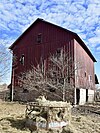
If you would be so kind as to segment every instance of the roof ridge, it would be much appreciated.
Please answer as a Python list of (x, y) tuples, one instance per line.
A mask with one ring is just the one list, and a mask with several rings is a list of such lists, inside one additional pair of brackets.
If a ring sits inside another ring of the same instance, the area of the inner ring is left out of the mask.
[(83, 41), (78, 35), (78, 34), (67, 29), (60, 26), (47, 21), (42, 18), (37, 18), (25, 31), (20, 35), (22, 36), (19, 36), (17, 40), (8, 48), (11, 49), (12, 49), (17, 41), (31, 28), (35, 23), (39, 21), (43, 21), (44, 22), (52, 25), (62, 29), (63, 30), (67, 31), (68, 32), (69, 32), (74, 35), (75, 39), (80, 41), (81, 43), (82, 48), (83, 47), (86, 52), (87, 49), (88, 53), (93, 61), (96, 62), (96, 60), (92, 54), (89, 49)]

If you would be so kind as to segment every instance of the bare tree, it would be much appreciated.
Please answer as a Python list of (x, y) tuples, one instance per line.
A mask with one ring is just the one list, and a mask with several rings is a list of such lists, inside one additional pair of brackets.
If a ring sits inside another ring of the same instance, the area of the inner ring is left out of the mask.
[[(23, 72), (19, 78), (20, 84), (20, 86), (23, 88), (29, 90), (33, 90), (37, 91), (40, 95), (42, 94), (44, 95), (49, 92), (50, 94), (51, 92), (46, 88), (50, 88), (57, 89), (57, 86), (56, 86), (48, 80), (50, 79), (46, 77), (48, 76), (45, 74), (45, 70), (43, 70), (39, 64), (37, 67), (32, 66), (32, 69), (24, 73)], [(55, 94), (55, 96), (60, 97), (58, 98), (62, 99), (61, 97)]]
[(66, 99), (65, 100), (66, 91), (71, 91), (68, 89), (71, 89), (72, 90), (74, 86), (74, 80), (75, 72), (78, 68), (79, 70), (80, 64), (78, 63), (76, 63), (70, 53), (66, 53), (65, 51), (60, 49), (60, 52), (56, 53), (55, 55), (51, 55), (49, 59), (48, 67), (46, 66), (45, 61), (46, 60), (42, 60), (35, 68), (33, 65), (32, 69), (27, 72), (23, 73), (22, 74), (20, 78), (19, 76), (19, 79), (22, 84), (23, 88), (27, 88), (28, 89), (37, 91), (41, 93), (41, 91), (47, 93), (47, 92), (51, 93), (50, 89), (54, 90), (59, 91), (60, 94), (62, 94), (62, 96), (54, 92), (53, 94), (60, 98), (61, 100), (65, 101)]
[[(57, 55), (50, 56), (50, 63), (51, 61), (49, 68), (47, 72), (48, 72), (49, 77), (47, 78), (51, 85), (52, 83), (55, 87), (56, 85), (56, 89), (59, 90), (62, 95), (62, 100), (65, 101), (66, 99), (66, 92), (70, 92), (74, 90), (73, 87), (74, 89), (75, 73), (76, 71), (81, 68), (80, 65), (80, 63), (79, 62), (75, 62), (71, 52), (67, 52), (67, 53), (62, 49), (59, 50), (61, 51), (55, 54)], [(71, 98), (71, 93), (70, 96)]]
[(1, 82), (5, 81), (9, 73), (11, 60), (9, 59), (11, 59), (10, 54), (6, 47), (5, 47), (1, 45), (0, 48), (0, 82)]

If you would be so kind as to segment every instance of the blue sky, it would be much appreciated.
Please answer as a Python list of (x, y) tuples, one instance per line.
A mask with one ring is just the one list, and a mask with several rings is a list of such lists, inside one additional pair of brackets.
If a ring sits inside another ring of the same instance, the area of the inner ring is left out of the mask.
[(100, 0), (0, 0), (0, 45), (2, 45), (8, 47), (28, 28), (30, 24), (32, 24), (38, 17), (46, 20), (53, 23), (61, 26), (72, 31), (77, 33), (82, 39), (90, 50), (96, 59), (98, 63), (95, 63), (95, 71), (98, 77), (100, 83), (100, 35)]

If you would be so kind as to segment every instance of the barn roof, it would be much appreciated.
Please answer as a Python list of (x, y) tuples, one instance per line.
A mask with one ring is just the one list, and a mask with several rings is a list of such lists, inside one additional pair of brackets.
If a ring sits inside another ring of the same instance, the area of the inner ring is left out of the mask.
[(74, 37), (79, 43), (87, 53), (94, 62), (96, 62), (96, 60), (88, 48), (82, 40), (76, 33), (66, 29), (57, 25), (51, 23), (40, 18), (36, 19), (36, 21), (28, 28), (27, 28), (25, 32), (21, 34), (21, 36), (8, 48), (12, 50), (13, 50), (13, 48), (20, 39), (30, 30), (33, 25), (41, 21), (45, 23), (47, 23), (51, 25), (55, 26), (67, 32), (71, 32), (69, 33), (73, 34)]

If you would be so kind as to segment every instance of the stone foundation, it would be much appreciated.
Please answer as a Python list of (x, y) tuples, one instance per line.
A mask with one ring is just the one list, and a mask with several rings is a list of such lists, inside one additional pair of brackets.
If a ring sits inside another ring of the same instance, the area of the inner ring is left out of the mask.
[[(42, 89), (41, 92), (36, 91), (32, 90), (29, 90), (24, 92), (22, 88), (18, 88), (17, 86), (14, 90), (14, 101), (30, 102), (35, 101), (35, 99), (39, 97), (39, 95), (43, 94), (42, 93)], [(49, 89), (46, 93), (44, 92), (46, 97), (48, 100), (57, 101), (62, 101), (62, 98), (63, 96), (61, 92), (57, 90), (53, 92), (50, 92)], [(65, 97), (65, 101), (72, 103), (74, 103), (74, 89), (70, 90), (72, 89), (68, 90), (66, 90)]]

